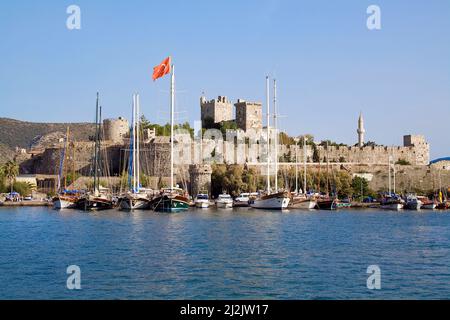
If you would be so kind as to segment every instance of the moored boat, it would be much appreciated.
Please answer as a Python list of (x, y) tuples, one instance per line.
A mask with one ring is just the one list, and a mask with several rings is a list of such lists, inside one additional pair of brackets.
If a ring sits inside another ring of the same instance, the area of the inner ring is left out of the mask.
[(408, 195), (406, 199), (406, 204), (405, 202), (404, 208), (410, 210), (420, 210), (422, 206), (422, 201), (418, 199), (418, 197), (414, 195)]
[(150, 205), (150, 199), (148, 194), (144, 193), (129, 193), (125, 195), (120, 197), (118, 201), (120, 209), (125, 210), (142, 210), (149, 209)]
[(418, 198), (422, 203), (421, 209), (428, 210), (432, 210), (436, 209), (437, 205), (437, 202), (429, 199), (426, 197), (418, 197)]
[(263, 195), (256, 199), (250, 201), (250, 207), (258, 209), (267, 209), (280, 210), (287, 209), (290, 201), (290, 196), (289, 198), (288, 192), (283, 191), (283, 192), (274, 193), (266, 195)]
[(250, 193), (241, 193), (238, 197), (237, 196), (233, 202), (233, 207), (248, 207), (249, 205), (250, 197)]
[(161, 212), (173, 213), (185, 211), (189, 209), (189, 205), (190, 203), (189, 199), (185, 194), (182, 189), (173, 187), (175, 188), (167, 188), (161, 191), (159, 195), (154, 197), (150, 202), (149, 208), (154, 211)]
[(76, 208), (77, 201), (78, 201), (81, 195), (79, 191), (73, 190), (65, 190), (53, 198), (53, 208), (58, 210), (61, 209), (71, 209)]
[(289, 204), (290, 209), (291, 208), (300, 209), (315, 209), (317, 206), (317, 201), (311, 197), (309, 197), (305, 195), (294, 195), (291, 200)]
[(197, 195), (194, 201), (194, 204), (196, 208), (209, 208), (210, 204), (209, 197), (207, 193), (201, 193)]
[(382, 198), (380, 202), (380, 208), (386, 210), (400, 210), (404, 208), (404, 201), (398, 196), (394, 194), (395, 195), (387, 195)]
[(220, 195), (219, 195), (215, 202), (217, 208), (232, 208), (233, 206), (233, 201), (230, 195), (228, 194), (222, 194)]
[(112, 198), (105, 194), (92, 194), (88, 193), (81, 197), (80, 197), (76, 203), (76, 208), (81, 210), (88, 211), (92, 211), (113, 209), (114, 207), (114, 203), (112, 199)]
[(339, 201), (337, 198), (331, 198), (333, 199), (327, 198), (323, 199), (318, 199), (317, 202), (317, 208), (321, 210), (334, 210), (338, 209), (338, 205)]

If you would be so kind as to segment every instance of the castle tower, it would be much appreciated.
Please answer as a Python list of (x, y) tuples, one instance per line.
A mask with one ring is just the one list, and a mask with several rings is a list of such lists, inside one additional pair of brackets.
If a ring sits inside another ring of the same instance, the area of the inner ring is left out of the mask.
[(239, 98), (236, 104), (235, 102), (236, 114), (236, 123), (238, 128), (244, 131), (251, 129), (260, 130), (262, 129), (262, 104), (258, 102), (248, 102)]
[(118, 144), (122, 144), (125, 138), (129, 133), (129, 127), (128, 120), (122, 117), (115, 119), (106, 119), (103, 121), (104, 139), (105, 140), (111, 141)]
[(358, 123), (358, 127), (357, 131), (358, 135), (358, 145), (359, 147), (363, 147), (364, 145), (364, 139), (365, 133), (364, 124), (364, 120), (361, 112), (359, 118)]
[(211, 125), (225, 121), (229, 121), (233, 120), (233, 114), (232, 103), (224, 96), (220, 96), (216, 99), (209, 100), (208, 102), (203, 95), (200, 99), (201, 113), (202, 127), (207, 128)]

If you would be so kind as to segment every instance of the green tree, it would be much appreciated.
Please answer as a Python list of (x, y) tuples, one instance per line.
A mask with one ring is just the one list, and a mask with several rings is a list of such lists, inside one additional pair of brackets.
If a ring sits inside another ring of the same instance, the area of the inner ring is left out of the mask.
[(410, 165), (412, 164), (408, 161), (404, 159), (400, 159), (394, 164), (401, 165)]
[(313, 151), (313, 162), (316, 163), (320, 162), (320, 156), (318, 150), (317, 145), (313, 143), (312, 145)]
[(369, 184), (366, 178), (355, 176), (352, 180), (352, 184), (351, 184), (353, 192), (353, 196), (358, 198), (362, 201), (364, 196), (373, 196), (376, 194), (369, 188)]
[(13, 187), (14, 187), (13, 183), (19, 173), (19, 166), (16, 162), (12, 161), (7, 161), (1, 168), (1, 175), (10, 181), (10, 190), (11, 194), (14, 190)]

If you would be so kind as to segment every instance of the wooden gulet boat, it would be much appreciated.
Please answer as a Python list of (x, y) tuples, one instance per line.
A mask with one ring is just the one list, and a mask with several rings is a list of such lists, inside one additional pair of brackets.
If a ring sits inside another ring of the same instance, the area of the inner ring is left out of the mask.
[(270, 108), (269, 85), (269, 77), (266, 77), (266, 94), (267, 116), (267, 186), (267, 193), (256, 199), (250, 201), (250, 207), (257, 209), (265, 209), (280, 210), (287, 209), (290, 201), (290, 197), (288, 192), (278, 190), (278, 143), (277, 120), (277, 111), (276, 88), (276, 81), (274, 78), (274, 119), (275, 141), (275, 193), (272, 193), (270, 187), (270, 117)]
[(101, 121), (101, 108), (99, 105), (99, 95), (97, 92), (96, 113), (96, 124), (94, 152), (94, 182), (93, 191), (85, 194), (85, 195), (79, 198), (76, 204), (77, 208), (85, 211), (98, 210), (105, 210), (114, 208), (114, 203), (111, 196), (107, 194), (104, 190), (100, 191), (100, 179), (99, 175), (100, 167), (100, 152), (101, 148), (100, 143)]
[[(58, 177), (58, 184), (57, 188), (59, 192), (52, 200), (53, 202), (53, 208), (58, 210), (63, 209), (69, 209), (76, 208), (76, 204), (80, 196), (80, 192), (76, 190), (67, 190), (66, 181), (67, 173), (68, 172), (64, 173), (66, 166), (67, 168), (66, 159), (66, 154), (69, 147), (69, 126), (67, 130), (63, 149), (61, 155)], [(61, 180), (64, 175), (64, 188), (62, 185)]]
[(169, 71), (171, 76), (170, 87), (170, 100), (171, 128), (171, 147), (170, 170), (170, 187), (161, 191), (161, 193), (150, 201), (150, 209), (160, 212), (182, 212), (189, 209), (189, 196), (181, 189), (174, 186), (174, 117), (175, 85), (174, 65), (171, 65), (171, 60), (169, 56)]
[(134, 94), (132, 104), (132, 123), (130, 129), (130, 148), (128, 168), (129, 178), (128, 180), (129, 188), (128, 192), (119, 197), (119, 205), (121, 210), (149, 209), (150, 201), (148, 194), (144, 192), (142, 192), (140, 184), (140, 128), (139, 124), (140, 114), (140, 103), (139, 94)]

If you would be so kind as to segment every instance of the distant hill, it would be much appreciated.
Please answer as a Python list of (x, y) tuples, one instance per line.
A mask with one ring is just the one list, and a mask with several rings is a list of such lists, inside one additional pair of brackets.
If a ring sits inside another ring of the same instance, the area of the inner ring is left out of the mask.
[(38, 123), (21, 121), (7, 118), (0, 118), (0, 157), (6, 151), (5, 146), (13, 149), (17, 146), (24, 148), (29, 148), (32, 143), (36, 141), (41, 137), (56, 132), (66, 132), (67, 127), (69, 127), (71, 139), (75, 139), (77, 141), (84, 141), (89, 140), (89, 136), (93, 136), (95, 131), (95, 125), (90, 123)]

